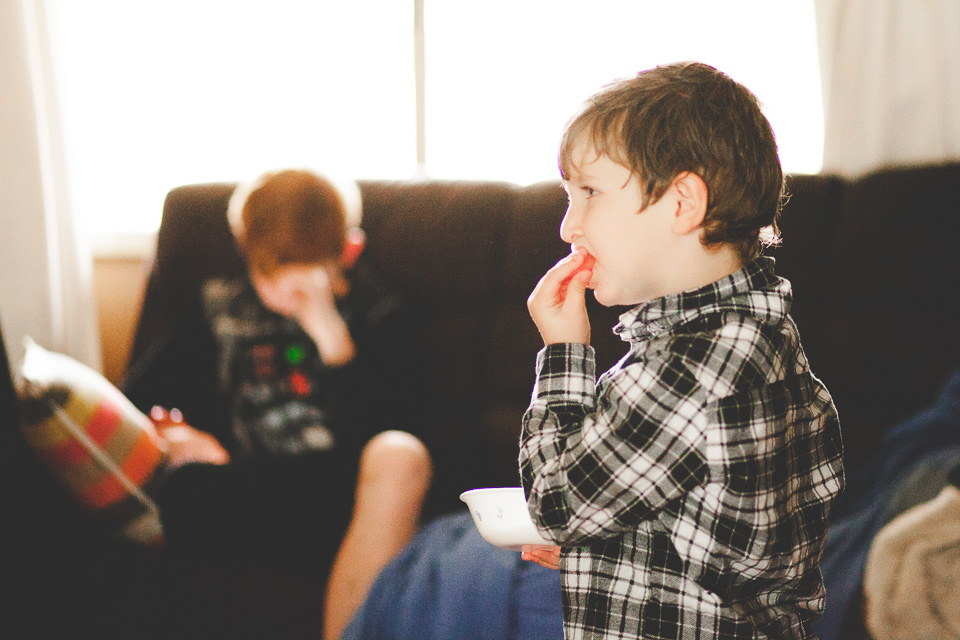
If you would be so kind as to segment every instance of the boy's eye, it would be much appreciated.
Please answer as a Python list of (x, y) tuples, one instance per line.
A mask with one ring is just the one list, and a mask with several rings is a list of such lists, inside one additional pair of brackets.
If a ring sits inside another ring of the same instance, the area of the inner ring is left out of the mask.
[(585, 187), (581, 187), (582, 192), (588, 197), (590, 197), (594, 195), (596, 195), (597, 191), (591, 187), (587, 186), (583, 186)]

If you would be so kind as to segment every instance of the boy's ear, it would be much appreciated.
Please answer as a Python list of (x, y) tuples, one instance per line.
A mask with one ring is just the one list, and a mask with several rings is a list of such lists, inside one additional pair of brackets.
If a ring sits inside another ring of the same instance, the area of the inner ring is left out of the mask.
[(676, 177), (673, 184), (676, 193), (678, 204), (673, 225), (673, 231), (681, 235), (685, 235), (698, 229), (702, 224), (705, 216), (708, 200), (708, 189), (703, 179), (697, 174), (690, 172), (683, 172)]
[(341, 259), (341, 266), (345, 269), (349, 269), (354, 265), (364, 249), (366, 242), (366, 235), (364, 231), (357, 227), (351, 227), (347, 232), (343, 253)]

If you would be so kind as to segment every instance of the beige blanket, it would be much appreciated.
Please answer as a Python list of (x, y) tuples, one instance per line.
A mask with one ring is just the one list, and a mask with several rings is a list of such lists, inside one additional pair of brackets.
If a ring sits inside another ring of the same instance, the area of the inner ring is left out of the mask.
[(960, 489), (947, 485), (936, 498), (906, 511), (886, 525), (876, 537), (869, 552), (864, 575), (864, 594), (866, 602), (866, 625), (875, 640), (960, 640)]

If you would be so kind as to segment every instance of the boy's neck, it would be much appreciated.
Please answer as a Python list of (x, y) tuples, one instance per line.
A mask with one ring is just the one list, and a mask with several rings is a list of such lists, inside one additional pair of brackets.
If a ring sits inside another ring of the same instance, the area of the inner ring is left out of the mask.
[(677, 268), (673, 287), (676, 292), (696, 290), (728, 276), (741, 269), (744, 265), (739, 253), (731, 245), (723, 244), (716, 248), (708, 248), (701, 245), (689, 253), (684, 260), (676, 261)]

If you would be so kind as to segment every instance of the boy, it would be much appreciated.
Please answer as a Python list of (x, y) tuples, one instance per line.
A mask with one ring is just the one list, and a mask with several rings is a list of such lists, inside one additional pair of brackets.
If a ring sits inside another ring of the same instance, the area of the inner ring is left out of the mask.
[[(520, 459), (522, 481), (537, 528), (563, 550), (525, 552), (524, 558), (561, 570), (566, 638), (812, 638), (809, 626), (822, 610), (823, 592), (819, 566), (830, 508), (843, 486), (839, 424), (829, 393), (811, 373), (790, 314), (791, 285), (773, 274), (773, 260), (759, 255), (764, 244), (775, 244), (784, 181), (773, 134), (754, 96), (727, 76), (704, 64), (690, 63), (659, 67), (601, 89), (567, 125), (560, 147), (560, 165), (570, 204), (559, 231), (573, 252), (548, 271), (529, 298), (528, 307), (546, 345), (537, 358), (537, 386), (524, 420)], [(615, 331), (629, 344), (629, 353), (597, 382), (584, 296), (587, 287), (602, 305), (629, 305)]]
[[(203, 290), (206, 318), (218, 345), (218, 378), (227, 402), (230, 432), (245, 456), (348, 448), (354, 451), (372, 434), (369, 423), (344, 428), (343, 419), (364, 404), (356, 397), (350, 398), (354, 406), (343, 407), (342, 396), (352, 394), (349, 375), (358, 363), (354, 335), (367, 320), (370, 294), (358, 300), (351, 290), (366, 285), (354, 267), (365, 240), (359, 228), (360, 206), (355, 184), (341, 185), (310, 171), (288, 170), (268, 173), (236, 190), (228, 205), (228, 218), (250, 278), (208, 281)], [(373, 305), (395, 303), (386, 296)], [(345, 317), (355, 325), (349, 328)]]
[[(188, 428), (175, 457), (187, 463), (170, 471), (158, 497), (168, 546), (198, 559), (284, 567), (307, 567), (319, 576), (329, 574), (324, 605), (324, 638), (337, 638), (382, 567), (414, 536), (433, 466), (425, 446), (411, 433), (389, 429), (414, 421), (407, 408), (414, 399), (403, 385), (402, 326), (397, 300), (359, 260), (363, 245), (359, 191), (354, 183), (339, 184), (310, 170), (271, 171), (236, 189), (226, 212), (247, 271), (237, 278), (208, 280), (202, 286), (202, 303), (185, 317), (168, 340), (151, 351), (157, 358), (178, 363), (178, 375), (150, 385), (149, 371), (130, 383), (127, 391), (138, 404), (176, 406), (188, 421), (214, 434), (215, 442)], [(225, 451), (209, 450), (218, 441), (225, 443)]]

